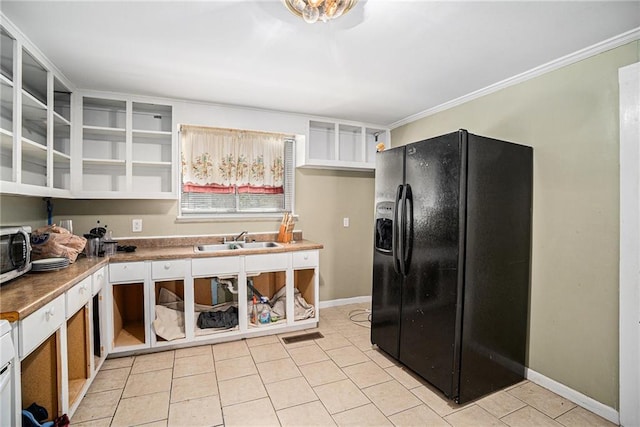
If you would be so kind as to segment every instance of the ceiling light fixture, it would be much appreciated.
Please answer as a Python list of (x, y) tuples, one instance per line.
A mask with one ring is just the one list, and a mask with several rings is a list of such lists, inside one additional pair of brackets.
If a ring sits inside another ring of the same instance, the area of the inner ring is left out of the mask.
[(308, 23), (314, 23), (318, 21), (326, 22), (339, 17), (345, 14), (356, 4), (358, 0), (283, 0), (287, 8), (294, 14), (302, 18)]

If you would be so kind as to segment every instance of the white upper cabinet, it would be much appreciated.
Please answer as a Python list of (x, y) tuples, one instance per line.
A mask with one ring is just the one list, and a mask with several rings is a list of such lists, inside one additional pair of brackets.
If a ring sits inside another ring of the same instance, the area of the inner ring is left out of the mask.
[(71, 105), (72, 93), (71, 86), (55, 68), (12, 26), (7, 22), (3, 21), (0, 27), (0, 95), (1, 99), (0, 118), (0, 176), (1, 192), (6, 193), (43, 196), (71, 197), (71, 143), (72, 139), (71, 122), (72, 118)]
[(302, 140), (297, 140), (297, 166), (311, 168), (355, 170), (371, 171), (375, 169), (375, 161), (376, 145), (380, 142), (387, 142), (389, 138), (389, 130), (380, 126), (370, 126), (358, 123), (348, 122), (334, 122), (315, 120), (310, 120), (306, 137)]
[(74, 194), (84, 198), (143, 198), (154, 199), (177, 198), (177, 178), (175, 178), (176, 147), (173, 120), (173, 106), (169, 103), (121, 95), (112, 95), (97, 93), (84, 93), (80, 109), (82, 114), (80, 158), (80, 188), (74, 190)]

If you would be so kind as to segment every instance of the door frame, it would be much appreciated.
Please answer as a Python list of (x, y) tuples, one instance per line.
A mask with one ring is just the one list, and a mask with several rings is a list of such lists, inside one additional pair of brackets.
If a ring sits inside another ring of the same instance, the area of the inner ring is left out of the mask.
[(640, 407), (639, 403), (640, 389), (640, 245), (640, 96), (640, 62), (619, 69), (620, 163), (620, 215), (619, 314), (619, 407), (620, 425), (625, 426), (640, 426)]

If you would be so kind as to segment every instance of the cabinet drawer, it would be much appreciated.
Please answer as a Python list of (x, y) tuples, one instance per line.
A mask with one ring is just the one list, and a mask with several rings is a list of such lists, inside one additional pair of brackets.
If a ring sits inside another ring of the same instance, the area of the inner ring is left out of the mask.
[(164, 261), (156, 261), (152, 262), (152, 280), (163, 279), (184, 278), (186, 269), (186, 260), (166, 260)]
[(245, 270), (248, 272), (275, 271), (287, 269), (290, 257), (290, 253), (274, 253), (276, 254), (254, 255), (247, 255), (245, 258)]
[(88, 302), (91, 296), (92, 288), (92, 277), (89, 276), (74, 286), (66, 292), (66, 318), (69, 318)]
[(295, 252), (292, 254), (293, 258), (293, 268), (315, 267), (318, 266), (319, 260), (318, 251), (302, 251), (300, 252)]
[(65, 295), (61, 295), (55, 299), (27, 317), (20, 322), (20, 357), (22, 358), (26, 356), (48, 337), (54, 333), (65, 321)]
[(106, 268), (102, 268), (96, 272), (92, 276), (92, 295), (97, 294), (100, 290), (105, 288), (106, 282)]
[(240, 269), (240, 258), (236, 255), (231, 257), (200, 258), (192, 259), (192, 274), (194, 277), (201, 276), (213, 276), (225, 274), (237, 274)]
[(144, 281), (145, 277), (145, 262), (133, 262), (131, 263), (117, 263), (109, 265), (109, 281), (113, 283), (129, 281)]

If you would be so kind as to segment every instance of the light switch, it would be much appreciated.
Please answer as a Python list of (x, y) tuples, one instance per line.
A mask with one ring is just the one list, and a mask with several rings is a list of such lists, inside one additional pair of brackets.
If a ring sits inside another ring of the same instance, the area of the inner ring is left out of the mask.
[(343, 218), (343, 227), (347, 228), (348, 226), (349, 228), (349, 219), (350, 218), (347, 217)]
[(142, 232), (142, 219), (133, 219), (132, 222), (132, 232)]

